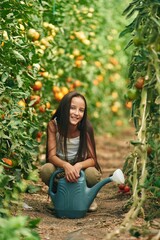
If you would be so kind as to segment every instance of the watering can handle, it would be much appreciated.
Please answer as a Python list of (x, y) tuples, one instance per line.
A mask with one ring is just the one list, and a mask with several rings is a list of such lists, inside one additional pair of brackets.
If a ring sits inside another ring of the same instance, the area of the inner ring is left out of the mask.
[[(54, 172), (52, 174), (50, 178), (49, 185), (49, 194), (50, 196), (55, 194), (52, 192), (54, 180), (57, 174), (65, 171), (63, 170), (65, 169), (59, 169)], [(80, 175), (83, 177), (85, 177), (84, 171), (82, 170), (81, 169)]]
[(54, 180), (57, 174), (65, 171), (63, 169), (59, 169), (54, 172), (52, 174), (50, 178), (49, 185), (49, 195), (55, 194), (52, 192)]

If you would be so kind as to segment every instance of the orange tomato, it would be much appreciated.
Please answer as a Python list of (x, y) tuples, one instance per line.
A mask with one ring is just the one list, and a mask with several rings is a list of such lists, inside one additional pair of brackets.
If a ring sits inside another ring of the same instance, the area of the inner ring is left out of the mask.
[(32, 101), (36, 101), (31, 105), (34, 106), (40, 103), (40, 96), (36, 95), (31, 95), (30, 100)]
[(80, 50), (78, 49), (74, 49), (73, 52), (74, 57), (75, 56), (79, 56), (80, 54)]
[(65, 80), (69, 83), (72, 82), (72, 78), (70, 77), (69, 77)]
[(73, 87), (77, 88), (75, 87), (80, 87), (82, 84), (80, 80), (75, 80), (73, 84)]
[(40, 34), (36, 31), (33, 37), (34, 42), (35, 41), (39, 39), (40, 38)]
[(46, 108), (49, 109), (51, 108), (51, 106), (50, 102), (46, 102)]
[(77, 57), (76, 56), (76, 60), (83, 60), (84, 58), (85, 57), (81, 55)]
[(132, 102), (131, 101), (127, 101), (125, 104), (126, 108), (131, 109), (132, 107)]
[(70, 39), (73, 40), (75, 39), (75, 36), (71, 35), (70, 34)]
[(59, 101), (63, 98), (64, 94), (61, 92), (56, 92), (54, 95), (56, 100)]
[(6, 164), (10, 166), (13, 166), (13, 163), (11, 159), (6, 158), (2, 158), (2, 161)]
[(138, 89), (142, 89), (144, 85), (144, 78), (143, 77), (139, 77), (136, 82), (135, 85), (136, 88)]
[(38, 80), (34, 83), (34, 84), (32, 88), (34, 91), (37, 91), (41, 90), (42, 86), (42, 82)]
[(56, 111), (56, 109), (54, 109), (51, 113), (51, 115), (54, 115)]
[(28, 70), (31, 70), (32, 68), (31, 64), (30, 66), (29, 64), (27, 67)]
[(98, 81), (101, 82), (104, 80), (104, 76), (102, 75), (98, 75), (97, 78)]
[(122, 127), (123, 123), (121, 120), (117, 120), (115, 124), (116, 124), (116, 126), (120, 127), (121, 125)]
[(102, 103), (98, 101), (96, 102), (96, 106), (97, 108), (101, 107)]
[(64, 95), (68, 93), (69, 91), (67, 87), (62, 87), (61, 90)]
[(93, 83), (96, 87), (99, 83), (99, 82), (96, 78), (94, 81), (93, 79)]
[(69, 91), (74, 91), (75, 87), (74, 88), (74, 84), (70, 84), (69, 89)]
[(111, 111), (115, 113), (118, 112), (118, 107), (114, 105), (111, 107)]
[(40, 75), (45, 78), (48, 78), (49, 77), (49, 73), (46, 71), (42, 72), (40, 72)]
[(117, 59), (113, 57), (112, 56), (109, 60), (109, 62), (115, 66), (119, 64)]
[(42, 114), (43, 113), (46, 111), (46, 107), (44, 103), (43, 105), (39, 106), (39, 110)]
[(80, 60), (76, 60), (75, 62), (75, 66), (79, 68), (82, 66), (82, 61)]
[(100, 61), (95, 61), (95, 66), (97, 67), (101, 67), (101, 65), (102, 65)]
[(55, 86), (52, 87), (52, 91), (55, 93), (60, 92), (60, 87), (55, 85)]
[(115, 80), (115, 77), (112, 75), (109, 76), (109, 81), (112, 82), (116, 81)]
[(35, 29), (29, 29), (27, 34), (29, 38), (30, 38), (34, 41), (39, 39), (40, 35)]
[(19, 106), (23, 108), (21, 109), (25, 109), (26, 105), (25, 101), (24, 100), (20, 100), (18, 103)]

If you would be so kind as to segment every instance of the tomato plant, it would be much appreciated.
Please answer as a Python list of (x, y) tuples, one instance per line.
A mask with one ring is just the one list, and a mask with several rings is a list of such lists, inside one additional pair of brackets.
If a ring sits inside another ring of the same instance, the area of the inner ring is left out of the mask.
[[(122, 226), (128, 230), (132, 228), (133, 219), (136, 218), (142, 209), (145, 214), (145, 219), (151, 219), (156, 216), (155, 206), (159, 209), (159, 204), (157, 200), (159, 197), (159, 189), (160, 163), (158, 159), (160, 154), (159, 141), (159, 95), (160, 91), (159, 84), (160, 54), (159, 49), (160, 32), (159, 19), (159, 3), (156, 1), (152, 1), (148, 0), (144, 1), (137, 0), (131, 2), (124, 12), (124, 15), (128, 18), (132, 16), (133, 20), (120, 35), (123, 36), (129, 33), (131, 35), (131, 39), (126, 47), (127, 48), (131, 47), (132, 53), (131, 60), (128, 73), (129, 79), (128, 89), (129, 93), (132, 93), (133, 89), (136, 89), (136, 96), (134, 96), (134, 100), (132, 106), (131, 116), (135, 127), (136, 140), (132, 141), (134, 148), (127, 158), (124, 165), (124, 171), (128, 179), (132, 186), (133, 195), (131, 196), (130, 203), (132, 203), (131, 207), (124, 220)], [(146, 209), (148, 205), (150, 210)]]
[[(159, 106), (160, 102), (159, 97), (160, 89), (159, 85), (160, 53), (159, 43), (160, 37), (159, 12), (160, 6), (158, 1), (144, 0), (146, 1), (137, 0), (133, 0), (124, 11), (123, 14), (128, 18), (132, 17), (131, 21), (121, 33), (120, 36), (122, 37), (128, 33), (130, 36), (130, 40), (127, 45), (126, 49), (130, 48), (132, 54), (128, 72), (129, 81), (127, 86), (131, 94), (134, 88), (137, 90), (133, 100), (131, 115), (135, 129), (136, 140), (130, 140), (134, 147), (133, 150), (126, 159), (124, 166), (124, 170), (129, 182), (132, 186), (132, 194), (128, 202), (130, 208), (123, 221), (119, 229), (107, 235), (106, 239), (111, 239), (117, 236), (117, 232), (120, 233), (128, 230), (133, 237), (138, 237), (141, 235), (134, 220), (141, 214), (147, 222), (158, 216), (156, 209), (159, 209), (160, 183), (159, 179), (160, 173), (160, 163), (159, 158), (160, 154), (159, 139)], [(154, 237), (155, 239), (159, 239), (159, 232)], [(144, 236), (146, 229), (146, 224), (144, 227)]]
[[(1, 30), (0, 41), (1, 45), (0, 50), (1, 56), (0, 63), (1, 67), (0, 74), (1, 79), (0, 88), (0, 117), (1, 115), (0, 124), (0, 143), (1, 147), (0, 152), (0, 164), (5, 169), (1, 169), (2, 179), (1, 177), (0, 192), (1, 192), (0, 205), (3, 206), (0, 210), (1, 215), (7, 214), (13, 202), (19, 199), (19, 193), (25, 191), (26, 185), (22, 179), (31, 179), (30, 176), (31, 172), (37, 172), (35, 165), (36, 157), (37, 159), (38, 144), (35, 140), (34, 136), (39, 129), (37, 122), (37, 118), (32, 108), (28, 106), (28, 99), (30, 99), (31, 91), (31, 86), (34, 81), (36, 81), (37, 71), (37, 66), (34, 64), (38, 57), (32, 42), (27, 39), (26, 30), (29, 27), (32, 14), (34, 13), (32, 6), (23, 2), (24, 1), (11, 3), (10, 1), (4, 1), (0, 3), (3, 10), (1, 16)], [(33, 72), (31, 73), (28, 67), (29, 65), (33, 65)], [(32, 179), (33, 180), (38, 179), (38, 175)], [(7, 163), (12, 162), (12, 166)], [(11, 13), (11, 9), (15, 10)], [(25, 12), (28, 14), (23, 14)]]

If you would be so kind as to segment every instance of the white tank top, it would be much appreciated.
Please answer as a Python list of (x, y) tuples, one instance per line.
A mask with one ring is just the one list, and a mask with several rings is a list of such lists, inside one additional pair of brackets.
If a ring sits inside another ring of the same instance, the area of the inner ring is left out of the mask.
[[(71, 138), (67, 138), (67, 143), (66, 141), (67, 146), (67, 161), (68, 161), (72, 164), (74, 164), (76, 161), (78, 149), (79, 147), (80, 137), (78, 136), (79, 137)], [(58, 131), (58, 127), (57, 127), (56, 140), (56, 153), (59, 158), (63, 160), (66, 160), (65, 157), (65, 155), (63, 147), (63, 137), (61, 141), (60, 140), (60, 136)], [(56, 125), (57, 126), (57, 122), (55, 118), (54, 120)]]
[[(71, 138), (67, 138), (67, 143), (66, 141), (67, 147), (67, 159), (71, 164), (75, 163), (76, 159), (79, 146), (80, 137), (78, 136), (79, 137)], [(57, 132), (56, 137), (56, 141), (57, 151), (56, 149), (57, 156), (63, 160), (65, 160), (65, 155), (63, 147), (62, 149), (63, 143), (63, 138), (61, 143), (60, 141), (59, 132)]]

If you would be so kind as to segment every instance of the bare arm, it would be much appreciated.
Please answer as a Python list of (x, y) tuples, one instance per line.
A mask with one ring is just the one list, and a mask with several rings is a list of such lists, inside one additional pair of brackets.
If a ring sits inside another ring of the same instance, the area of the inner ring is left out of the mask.
[(56, 151), (56, 133), (57, 131), (56, 126), (54, 121), (53, 120), (49, 122), (47, 128), (47, 143), (48, 147), (47, 152), (48, 150), (48, 161), (54, 165), (58, 167), (63, 168), (64, 161), (62, 160), (58, 157), (57, 158)]
[(63, 168), (65, 172), (66, 177), (68, 181), (73, 182), (77, 181), (77, 180), (79, 177), (79, 173), (81, 168), (79, 164), (79, 170), (78, 172), (78, 167), (77, 165), (77, 169), (69, 163), (59, 158), (56, 154), (56, 134), (57, 130), (54, 121), (50, 121), (48, 124), (47, 129), (47, 133), (48, 155), (48, 161), (57, 167)]

